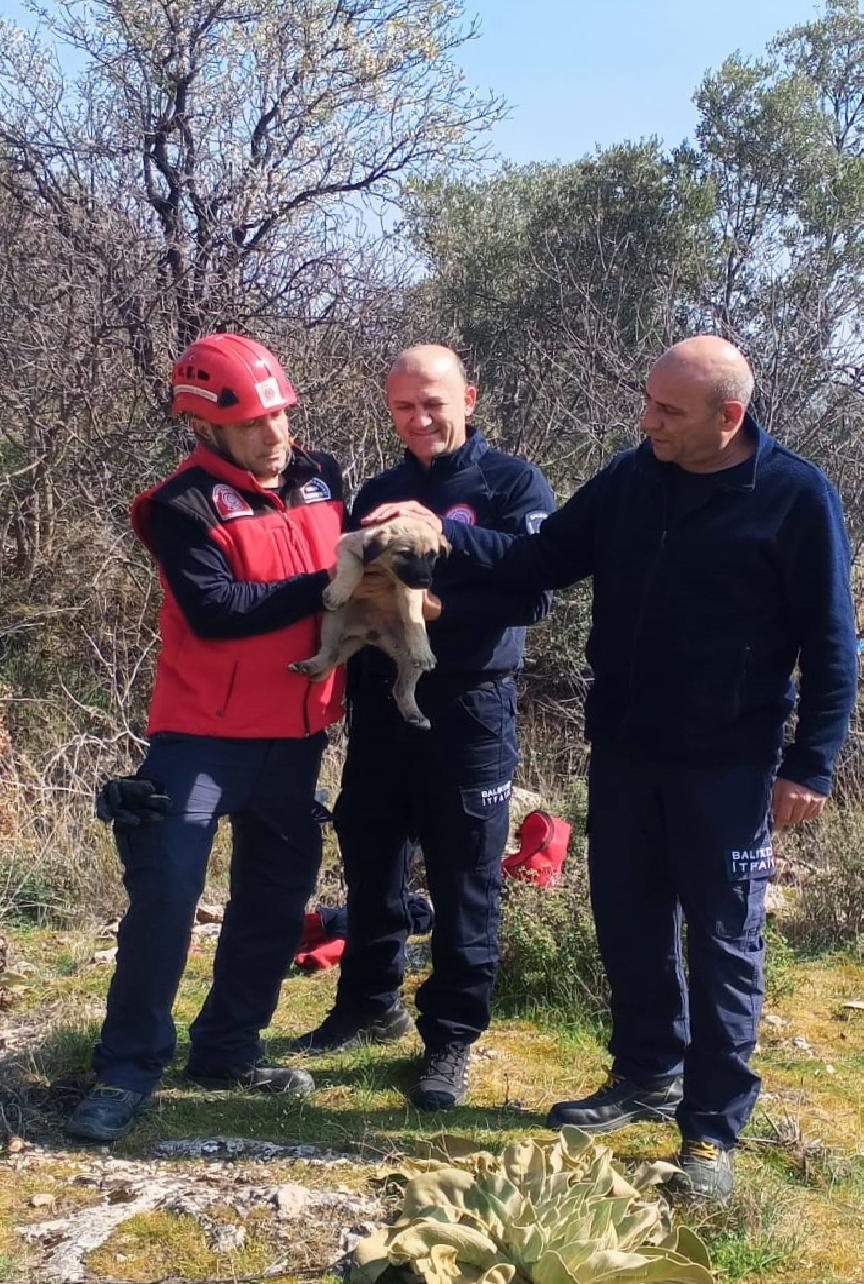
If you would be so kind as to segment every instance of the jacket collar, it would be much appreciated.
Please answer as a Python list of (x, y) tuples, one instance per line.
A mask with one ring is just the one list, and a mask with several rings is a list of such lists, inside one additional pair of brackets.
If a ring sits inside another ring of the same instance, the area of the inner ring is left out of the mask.
[(404, 453), (404, 463), (426, 477), (442, 478), (463, 470), (476, 464), (489, 448), (487, 441), (481, 431), (472, 429), (463, 445), (454, 451), (437, 457), (433, 460), (430, 468), (425, 468), (411, 451), (406, 449)]
[(320, 472), (319, 466), (304, 449), (294, 443), (288, 463), (281, 475), (279, 488), (263, 488), (250, 471), (239, 467), (223, 456), (200, 443), (181, 466), (180, 472), (192, 468), (200, 468), (211, 475), (230, 484), (236, 488), (261, 494), (271, 501), (279, 496), (286, 485), (293, 487), (304, 483)]

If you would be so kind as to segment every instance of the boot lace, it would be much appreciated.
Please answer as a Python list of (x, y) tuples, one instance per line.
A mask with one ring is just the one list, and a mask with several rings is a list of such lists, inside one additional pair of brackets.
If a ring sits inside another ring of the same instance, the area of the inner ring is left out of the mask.
[(713, 1161), (717, 1158), (719, 1152), (719, 1148), (710, 1142), (700, 1140), (694, 1141), (685, 1141), (682, 1145), (682, 1154), (698, 1160)]
[(605, 1080), (597, 1090), (594, 1095), (599, 1098), (604, 1096), (616, 1090), (625, 1080), (623, 1076), (609, 1070)]

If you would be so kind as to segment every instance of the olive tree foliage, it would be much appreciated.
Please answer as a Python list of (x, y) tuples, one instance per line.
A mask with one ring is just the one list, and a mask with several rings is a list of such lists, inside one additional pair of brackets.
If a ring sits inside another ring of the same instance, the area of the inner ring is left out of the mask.
[(86, 746), (95, 763), (106, 743), (133, 754), (139, 738), (154, 644), (155, 585), (149, 560), (128, 534), (128, 504), (134, 493), (170, 470), (189, 444), (182, 429), (167, 420), (170, 363), (188, 341), (213, 329), (239, 329), (272, 345), (301, 391), (297, 435), (342, 457), (352, 483), (381, 466), (390, 446), (380, 399), (381, 380), (398, 335), (407, 264), (388, 213), (407, 183), (476, 161), (501, 104), (472, 92), (453, 59), (476, 32), (459, 0), (64, 0), (40, 13), (35, 31), (0, 22), (0, 380), (5, 391), (0, 440), (0, 695), (10, 700), (15, 743), (44, 746), (58, 780), (76, 755), (58, 756), (57, 744)]
[(864, 340), (861, 333), (864, 280), (864, 24), (857, 0), (829, 0), (822, 17), (781, 34), (769, 47), (765, 59), (749, 62), (733, 57), (701, 84), (695, 99), (700, 115), (692, 156), (714, 191), (714, 227), (718, 248), (718, 272), (706, 282), (694, 313), (701, 325), (727, 335), (745, 349), (757, 373), (756, 411), (770, 429), (825, 467), (843, 492), (856, 540), (864, 533), (864, 382)]
[(720, 332), (741, 346), (754, 366), (757, 382), (755, 411), (771, 430), (824, 465), (843, 490), (857, 537), (864, 531), (862, 415), (864, 380), (864, 24), (857, 0), (829, 0), (821, 16), (779, 35), (760, 60), (731, 56), (697, 88), (694, 100), (699, 114), (694, 138), (668, 150), (655, 141), (611, 147), (574, 164), (514, 167), (477, 183), (438, 182), (415, 190), (411, 227), (430, 271), (423, 287), (429, 310), (464, 349), (481, 382), (487, 415), (505, 440), (552, 468), (565, 495), (614, 450), (636, 438), (637, 393), (651, 360), (673, 340), (698, 331)]
[[(544, 468), (562, 500), (616, 452), (639, 440), (640, 391), (647, 369), (664, 347), (686, 335), (706, 331), (724, 335), (742, 347), (755, 369), (755, 413), (777, 436), (822, 466), (842, 491), (856, 552), (864, 535), (864, 25), (857, 0), (829, 0), (821, 15), (776, 37), (760, 59), (729, 58), (698, 87), (696, 136), (669, 149), (655, 140), (609, 147), (573, 164), (512, 167), (476, 182), (438, 181), (413, 190), (412, 233), (429, 271), (419, 290), (429, 318), (438, 317), (441, 333), (460, 348), (480, 386), (479, 416), (497, 441), (532, 458)], [(535, 690), (556, 701), (550, 723), (577, 723), (584, 684), (583, 644), (588, 624), (587, 592), (559, 596), (551, 626), (529, 633), (529, 674)]]
[(657, 141), (613, 147), (575, 164), (507, 167), (494, 177), (470, 184), (438, 181), (416, 192), (411, 214), (414, 237), (431, 270), (424, 287), (429, 314), (437, 314), (462, 349), (481, 387), (483, 413), (507, 448), (529, 455), (548, 469), (565, 496), (584, 475), (632, 438), (634, 405), (638, 404), (641, 355), (669, 339), (681, 322), (679, 301), (693, 288), (708, 249), (709, 195), (688, 164), (664, 155)]

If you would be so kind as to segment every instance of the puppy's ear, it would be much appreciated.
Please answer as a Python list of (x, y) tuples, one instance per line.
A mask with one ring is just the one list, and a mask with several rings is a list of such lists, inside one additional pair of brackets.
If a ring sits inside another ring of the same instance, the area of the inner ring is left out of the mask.
[(439, 537), (438, 550), (438, 555), (443, 557), (448, 556), (451, 551), (451, 547), (445, 536), (442, 533)]
[(377, 559), (384, 551), (388, 543), (387, 537), (383, 534), (373, 529), (369, 533), (367, 538), (364, 542), (362, 556), (365, 565)]

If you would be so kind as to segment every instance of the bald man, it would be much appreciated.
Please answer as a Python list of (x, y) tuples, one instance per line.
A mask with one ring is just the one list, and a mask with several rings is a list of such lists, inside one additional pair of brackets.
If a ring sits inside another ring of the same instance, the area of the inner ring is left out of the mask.
[[(348, 891), (348, 931), (335, 1007), (319, 1028), (300, 1038), (295, 1049), (313, 1052), (345, 1048), (361, 1041), (395, 1041), (412, 1026), (399, 997), (408, 929), (406, 860), (408, 838), (420, 839), (436, 918), (432, 936), (433, 975), (417, 991), (418, 1027), (426, 1049), (410, 1099), (421, 1109), (449, 1109), (465, 1098), (470, 1047), (488, 1025), (496, 969), (501, 860), (507, 838), (512, 775), (517, 763), (515, 674), (523, 662), (524, 628), (545, 616), (551, 597), (541, 589), (478, 585), (470, 562), (452, 570), (445, 559), (437, 565), (432, 588), (442, 604), (440, 618), (428, 627), (437, 666), (417, 684), (417, 701), (431, 722), (431, 731), (406, 725), (392, 700), (393, 663), (378, 650), (366, 648), (349, 667), (349, 747), (335, 817)], [(459, 528), (477, 525), (512, 534), (534, 531), (555, 505), (549, 486), (534, 465), (492, 448), (472, 425), (477, 395), (455, 353), (439, 345), (421, 345), (402, 352), (389, 373), (385, 395), (395, 429), (406, 449), (403, 463), (362, 486), (353, 508), (354, 522), (393, 502), (418, 501), (426, 512)]]
[[(519, 540), (444, 520), (454, 572), (464, 558), (501, 587), (560, 588), (593, 576), (593, 619), (586, 652), (595, 676), (586, 709), (586, 731), (591, 743), (588, 828), (592, 906), (612, 998), (611, 1072), (599, 1092), (553, 1106), (548, 1124), (605, 1133), (642, 1119), (676, 1119), (682, 1134), (680, 1161), (691, 1193), (725, 1200), (733, 1187), (733, 1151), (756, 1102), (760, 1081), (750, 1066), (763, 996), (765, 889), (773, 869), (772, 830), (814, 819), (824, 807), (856, 692), (856, 645), (849, 585), (849, 552), (838, 495), (820, 471), (770, 438), (748, 413), (754, 378), (741, 352), (716, 336), (699, 336), (675, 345), (653, 365), (644, 388), (643, 444), (616, 457), (533, 535)], [(797, 722), (788, 742), (783, 733), (797, 699), (792, 674), (798, 665)], [(687, 977), (682, 960), (681, 917), (687, 924)]]

